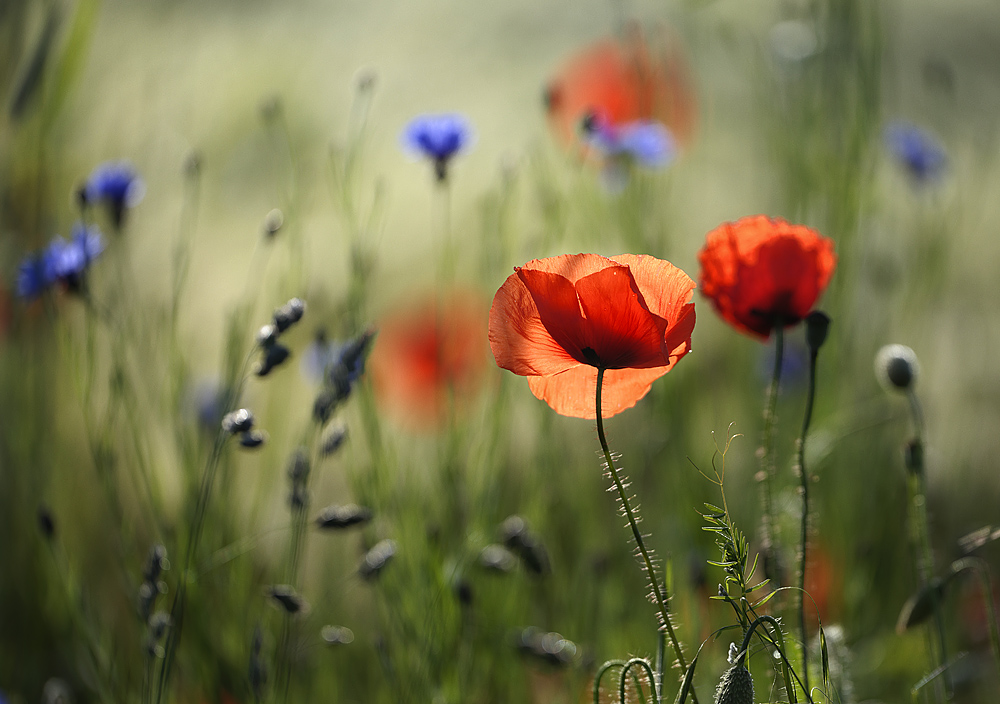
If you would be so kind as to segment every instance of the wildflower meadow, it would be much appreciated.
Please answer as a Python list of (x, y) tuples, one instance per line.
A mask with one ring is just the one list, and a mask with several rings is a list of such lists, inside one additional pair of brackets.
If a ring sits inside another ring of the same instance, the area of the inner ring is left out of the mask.
[(0, 704), (295, 704), (513, 704), (993, 703), (1000, 700), (1000, 483), (995, 462), (1000, 453), (1000, 237), (1000, 7), (986, 0), (878, 2), (860, 0), (487, 3), (371, 3), (72, 0), (12, 0), (0, 5), (0, 475)]

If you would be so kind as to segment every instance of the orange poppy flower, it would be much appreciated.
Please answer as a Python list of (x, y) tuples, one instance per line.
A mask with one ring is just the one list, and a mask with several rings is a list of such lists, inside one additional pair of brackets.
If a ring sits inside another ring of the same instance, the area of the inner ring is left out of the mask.
[(460, 404), (468, 400), (478, 387), (486, 367), (485, 347), (482, 334), (485, 324), (485, 311), (475, 296), (464, 295), (451, 298), (440, 304), (435, 300), (420, 301), (394, 313), (378, 323), (378, 337), (369, 360), (373, 389), (380, 404), (404, 422), (416, 428), (427, 428), (443, 421), (450, 401)]
[(623, 38), (607, 38), (592, 44), (570, 58), (546, 87), (545, 95), (547, 112), (552, 129), (565, 144), (573, 144), (579, 136), (582, 120), (593, 115), (612, 127), (640, 121), (657, 121), (667, 127), (680, 146), (688, 145), (693, 135), (697, 117), (697, 107), (688, 67), (677, 40), (661, 31), (661, 41), (651, 44), (638, 26), (632, 25)]
[(783, 220), (759, 215), (743, 218), (734, 223), (725, 223), (708, 234), (706, 243), (697, 256), (701, 265), (700, 287), (703, 294), (711, 300), (718, 313), (738, 330), (766, 340), (777, 323), (786, 326), (796, 324), (808, 314), (831, 278), (837, 262), (832, 240), (805, 226), (791, 224)]
[(498, 366), (527, 377), (532, 393), (562, 415), (594, 420), (597, 366), (606, 368), (602, 391), (602, 415), (606, 418), (631, 407), (648, 392), (653, 381), (669, 371), (690, 350), (695, 314), (690, 298), (695, 285), (688, 276), (668, 262), (648, 256), (626, 254), (608, 258), (593, 254), (577, 254), (534, 260), (516, 269), (495, 294), (489, 321), (489, 341)]

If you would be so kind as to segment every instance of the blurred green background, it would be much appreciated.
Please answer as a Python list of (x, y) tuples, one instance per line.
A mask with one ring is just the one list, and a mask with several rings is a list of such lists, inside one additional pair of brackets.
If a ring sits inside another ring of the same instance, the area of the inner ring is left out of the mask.
[[(653, 615), (598, 463), (592, 422), (557, 417), (489, 357), (483, 318), (483, 374), (470, 407), (429, 431), (399, 421), (366, 381), (339, 413), (352, 438), (343, 451), (314, 472), (310, 516), (327, 503), (368, 502), (377, 518), (356, 536), (309, 535), (300, 591), (313, 608), (295, 627), (263, 597), (263, 586), (282, 582), (291, 524), (285, 466), (306, 435), (316, 384), (296, 369), (318, 327), (341, 342), (419, 298), (449, 295), (436, 274), (443, 219), (458, 250), (457, 288), (484, 308), (514, 265), (567, 252), (646, 253), (669, 260), (695, 278), (705, 233), (725, 221), (760, 212), (807, 224), (836, 240), (840, 266), (821, 306), (834, 318), (830, 341), (820, 357), (819, 398), (806, 458), (817, 478), (815, 528), (832, 566), (830, 623), (843, 625), (841, 701), (902, 701), (927, 670), (924, 634), (893, 632), (898, 611), (917, 583), (905, 535), (906, 487), (900, 448), (910, 435), (906, 403), (879, 388), (871, 363), (881, 345), (900, 341), (918, 352), (927, 429), (928, 498), (938, 567), (959, 556), (959, 537), (999, 521), (1000, 320), (998, 217), (1000, 213), (1000, 4), (984, 1), (646, 2), (73, 2), (10, 0), (0, 7), (0, 81), (6, 101), (0, 122), (0, 274), (11, 292), (20, 260), (75, 222), (75, 188), (104, 160), (128, 159), (146, 181), (146, 196), (93, 271), (95, 293), (132, 323), (118, 335), (68, 294), (27, 305), (9, 293), (0, 358), (0, 689), (11, 703), (37, 701), (53, 677), (67, 683), (76, 701), (134, 701), (142, 697), (144, 625), (135, 617), (135, 595), (149, 546), (163, 542), (171, 558), (168, 598), (176, 591), (191, 506), (212, 442), (191, 418), (198, 383), (227, 378), (226, 358), (240, 358), (272, 310), (294, 295), (310, 304), (302, 324), (288, 334), (294, 358), (270, 380), (250, 379), (242, 399), (271, 437), (255, 456), (226, 450), (197, 561), (202, 577), (192, 598), (168, 702), (255, 701), (247, 670), (257, 626), (271, 674), (263, 699), (445, 702), (582, 701), (596, 662), (656, 649)], [(758, 514), (754, 480), (769, 348), (730, 330), (695, 293), (698, 317), (691, 354), (635, 408), (608, 422), (613, 449), (623, 454), (653, 545), (669, 565), (682, 636), (691, 651), (730, 615), (705, 599), (722, 577), (703, 561), (718, 558), (696, 511), (718, 494), (698, 473), (735, 422), (727, 485), (734, 518), (754, 543)], [(621, 195), (603, 191), (596, 169), (559, 148), (547, 126), (542, 90), (570, 55), (634, 21), (651, 34), (665, 26), (687, 56), (699, 109), (694, 142), (664, 171), (636, 173)], [(990, 701), (998, 685), (972, 587), (964, 585), (946, 600), (950, 651), (970, 653), (955, 666), (960, 701)], [(425, 164), (404, 153), (398, 136), (414, 114), (460, 111), (474, 125), (475, 144), (455, 160), (446, 198)], [(551, 574), (487, 574), (477, 560), (510, 514), (523, 515), (551, 555)], [(938, 135), (948, 158), (942, 179), (916, 185), (882, 142), (884, 125), (897, 119), (920, 125)], [(779, 405), (777, 451), (789, 558), (798, 510), (791, 466), (805, 389), (787, 380)], [(580, 648), (569, 667), (518, 655), (514, 635), (526, 626), (561, 632)], [(362, 551), (384, 537), (398, 540), (400, 553), (372, 585), (354, 574)], [(695, 682), (705, 702), (725, 666), (727, 636), (709, 646)], [(179, 251), (189, 263), (174, 329), (169, 322)], [(319, 629), (334, 622), (354, 629), (354, 643), (330, 648)], [(261, 244), (262, 222), (277, 207), (286, 223), (273, 242)], [(292, 663), (290, 688), (282, 695), (273, 675), (283, 656)], [(55, 538), (45, 539), (36, 526), (40, 505), (57, 521)], [(759, 654), (758, 699), (764, 701), (772, 673)], [(988, 544), (978, 552), (996, 569), (998, 549)], [(455, 595), (463, 580), (473, 596), (470, 607)], [(802, 329), (794, 329), (788, 345), (802, 353)], [(295, 646), (281, 655), (286, 627)]]

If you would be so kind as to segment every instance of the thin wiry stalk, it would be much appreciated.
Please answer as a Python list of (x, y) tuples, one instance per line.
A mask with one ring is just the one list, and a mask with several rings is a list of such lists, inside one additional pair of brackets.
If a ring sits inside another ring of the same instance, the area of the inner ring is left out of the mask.
[(775, 515), (773, 501), (773, 485), (775, 472), (774, 446), (774, 432), (777, 400), (783, 357), (783, 329), (780, 319), (774, 327), (775, 341), (774, 364), (771, 381), (768, 391), (764, 415), (765, 420), (763, 454), (761, 459), (762, 469), (761, 483), (764, 508), (762, 523), (762, 542), (765, 554), (766, 563), (772, 570), (776, 565), (777, 552), (774, 542)]
[(802, 669), (806, 692), (809, 691), (808, 647), (805, 617), (805, 585), (807, 562), (809, 503), (809, 476), (805, 462), (805, 443), (811, 420), (815, 398), (816, 382), (816, 365), (819, 349), (811, 349), (807, 398), (802, 430), (798, 443), (798, 456), (797, 461), (800, 475), (802, 496), (802, 509), (800, 533), (800, 547), (798, 581), (798, 611), (802, 652)]
[[(915, 434), (908, 456), (908, 482), (910, 489), (913, 514), (912, 523), (914, 546), (917, 556), (918, 575), (921, 587), (927, 586), (935, 572), (933, 554), (930, 539), (930, 530), (926, 504), (926, 475), (924, 462), (923, 423), (923, 413), (915, 393), (911, 387), (908, 394)], [(941, 670), (944, 689), (944, 699), (950, 699), (953, 691), (951, 676), (947, 666), (947, 649), (944, 623), (939, 601), (935, 592), (931, 590), (932, 605), (938, 652), (937, 665)]]
[[(645, 543), (619, 473), (615, 467), (605, 434), (602, 413), (602, 390), (605, 368), (598, 367), (596, 390), (596, 415), (599, 440), (611, 475), (642, 559), (653, 596), (658, 607), (663, 628), (665, 629), (673, 647), (678, 663), (682, 670), (687, 670), (687, 663), (671, 620), (666, 598), (657, 578), (652, 559)], [(698, 704), (697, 696), (692, 690), (692, 698), (695, 704)]]

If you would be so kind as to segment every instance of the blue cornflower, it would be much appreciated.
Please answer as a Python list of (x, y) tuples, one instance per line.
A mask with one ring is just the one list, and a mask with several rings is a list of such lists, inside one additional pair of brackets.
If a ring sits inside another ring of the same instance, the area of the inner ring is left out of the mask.
[(96, 167), (80, 191), (81, 201), (85, 204), (104, 202), (108, 207), (116, 227), (120, 227), (125, 209), (133, 207), (141, 201), (145, 193), (145, 184), (132, 165), (124, 160), (116, 162), (105, 162)]
[(100, 230), (95, 226), (86, 227), (81, 223), (76, 223), (73, 228), (69, 242), (65, 241), (58, 237), (50, 244), (49, 251), (55, 276), (72, 288), (77, 287), (89, 264), (104, 251), (104, 243)]
[(407, 125), (401, 136), (401, 142), (406, 150), (433, 160), (436, 178), (440, 181), (445, 181), (447, 177), (447, 168), (450, 161), (455, 155), (471, 144), (473, 136), (471, 125), (464, 117), (458, 114), (428, 114), (417, 116)]
[(26, 256), (19, 266), (17, 278), (16, 290), (19, 297), (30, 300), (36, 298), (45, 290), (57, 280), (50, 250), (46, 249)]
[(73, 228), (69, 242), (57, 235), (45, 249), (27, 256), (19, 266), (17, 282), (17, 293), (21, 298), (30, 299), (36, 298), (49, 287), (60, 281), (71, 290), (77, 291), (81, 287), (86, 270), (92, 261), (104, 251), (104, 243), (100, 231), (95, 226), (87, 227), (78, 222)]
[(587, 142), (605, 157), (602, 180), (609, 191), (618, 192), (623, 189), (628, 178), (627, 167), (631, 162), (650, 168), (660, 168), (669, 164), (677, 154), (676, 143), (670, 131), (661, 123), (654, 121), (635, 121), (619, 125), (612, 125), (596, 117), (584, 122), (584, 136)]
[(945, 150), (938, 138), (929, 131), (906, 122), (893, 122), (886, 126), (883, 136), (886, 147), (917, 183), (925, 183), (936, 179), (944, 172), (947, 162)]
[(646, 167), (654, 168), (666, 166), (676, 155), (676, 146), (675, 141), (669, 130), (661, 123), (654, 121), (636, 121), (617, 126), (604, 123), (598, 120), (590, 123), (587, 135), (588, 142), (608, 158), (628, 158)]

